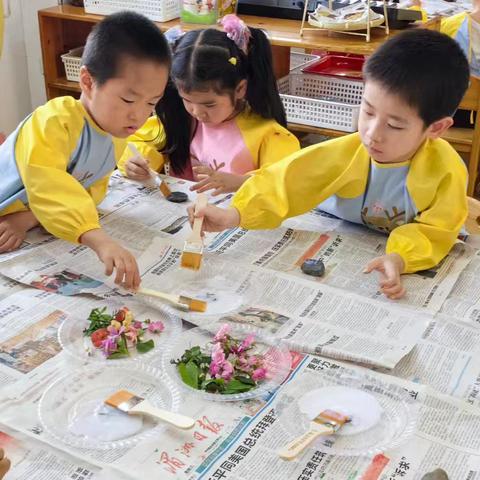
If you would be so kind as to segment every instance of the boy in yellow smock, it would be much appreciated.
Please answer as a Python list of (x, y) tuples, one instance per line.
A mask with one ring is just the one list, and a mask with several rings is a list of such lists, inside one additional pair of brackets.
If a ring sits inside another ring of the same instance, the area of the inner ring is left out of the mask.
[(468, 61), (459, 46), (450, 37), (435, 31), (416, 29), (395, 35), (379, 48), (368, 60), (364, 69), (365, 87), (359, 118), (359, 132), (306, 148), (258, 172), (238, 190), (229, 209), (223, 210), (210, 205), (196, 215), (205, 214), (204, 229), (212, 232), (239, 226), (248, 229), (276, 228), (287, 218), (302, 214), (315, 206), (338, 217), (388, 234), (385, 254), (372, 260), (366, 267), (366, 272), (381, 271), (380, 288), (385, 295), (394, 299), (405, 295), (400, 275), (430, 268), (438, 264), (450, 251), (467, 216), (466, 169), (460, 157), (450, 145), (439, 137), (452, 123), (452, 117), (468, 85), (469, 79)]
[(0, 187), (0, 253), (13, 250), (20, 246), (28, 230), (39, 224), (58, 238), (86, 245), (93, 249), (104, 264), (107, 276), (116, 271), (115, 282), (130, 288), (138, 287), (140, 280), (137, 264), (133, 255), (112, 238), (101, 228), (96, 207), (106, 194), (109, 178), (126, 146), (126, 138), (143, 125), (162, 96), (167, 82), (171, 60), (168, 43), (155, 24), (141, 15), (130, 12), (121, 12), (108, 17), (94, 27), (87, 40), (80, 72), (81, 98), (77, 100), (69, 96), (55, 98), (37, 109), (19, 125), (0, 147), (0, 169), (2, 176)]

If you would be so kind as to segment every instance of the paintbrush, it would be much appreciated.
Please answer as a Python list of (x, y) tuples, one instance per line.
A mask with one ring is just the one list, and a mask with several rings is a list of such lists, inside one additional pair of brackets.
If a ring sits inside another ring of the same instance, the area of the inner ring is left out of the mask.
[(182, 429), (191, 429), (195, 424), (195, 420), (189, 417), (154, 407), (152, 404), (143, 398), (136, 395), (125, 390), (119, 390), (104, 401), (104, 403), (130, 415), (139, 414), (146, 414)]
[[(204, 217), (195, 217), (191, 234), (186, 240), (181, 258), (181, 265), (183, 268), (187, 268), (195, 270), (199, 270), (201, 265), (203, 250), (203, 242), (201, 232)], [(202, 193), (198, 194), (195, 206), (195, 213), (206, 206), (208, 202), (206, 195)]]
[[(149, 167), (150, 179), (145, 181), (145, 184), (150, 188), (158, 188), (164, 196), (166, 198), (172, 194), (170, 189), (166, 182), (162, 180), (157, 172)], [(129, 142), (128, 146), (133, 155), (143, 158), (142, 154), (141, 154), (137, 148), (133, 143)]]
[(137, 290), (137, 294), (154, 297), (162, 300), (172, 305), (181, 310), (186, 311), (205, 312), (207, 308), (207, 302), (185, 296), (165, 293), (150, 289), (142, 287)]
[(350, 422), (352, 418), (332, 410), (324, 410), (311, 421), (309, 430), (291, 442), (279, 451), (279, 456), (285, 460), (291, 460), (295, 458), (313, 441), (318, 437), (322, 435), (331, 435), (338, 431), (344, 424)]

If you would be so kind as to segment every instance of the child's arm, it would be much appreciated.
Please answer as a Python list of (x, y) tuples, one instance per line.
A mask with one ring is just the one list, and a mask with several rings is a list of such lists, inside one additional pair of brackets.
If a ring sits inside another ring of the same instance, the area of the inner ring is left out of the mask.
[(268, 229), (278, 227), (285, 219), (305, 213), (350, 184), (350, 194), (356, 196), (364, 191), (368, 170), (368, 156), (361, 153), (357, 134), (312, 146), (299, 151), (280, 161), (259, 170), (252, 177), (246, 181), (236, 194), (231, 205), (238, 210), (241, 218), (241, 227), (248, 229)]
[(190, 188), (191, 191), (197, 191), (198, 194), (210, 190), (214, 190), (212, 194), (214, 196), (225, 193), (236, 192), (251, 175), (247, 174), (244, 175), (219, 171), (220, 166), (217, 168), (205, 165), (193, 166), (193, 171), (199, 181)]
[(129, 289), (138, 289), (141, 281), (137, 263), (134, 256), (128, 251), (106, 234), (103, 229), (99, 228), (90, 230), (81, 235), (79, 242), (93, 249), (98, 257), (105, 266), (105, 275), (110, 276), (115, 269), (115, 283), (124, 286)]
[(3, 479), (6, 474), (9, 470), (11, 465), (10, 460), (6, 456), (3, 449), (1, 447), (0, 449), (0, 480)]
[[(18, 169), (27, 192), (30, 210), (39, 223), (54, 236), (77, 244), (88, 231), (101, 230), (97, 211), (94, 201), (85, 188), (71, 175), (67, 171), (69, 156), (76, 146), (79, 137), (65, 131), (65, 121), (60, 115), (43, 118), (36, 114), (24, 125), (18, 136), (15, 151)], [(125, 272), (121, 282), (128, 288), (135, 287), (137, 267), (132, 265), (130, 261), (131, 254), (124, 250), (102, 231), (108, 247), (113, 249), (115, 244), (115, 258), (121, 258), (127, 269), (123, 270), (119, 260), (113, 263), (116, 271)], [(95, 243), (94, 249), (101, 260), (108, 258), (102, 247)], [(127, 252), (120, 255), (119, 251)]]
[[(403, 273), (410, 273), (431, 268), (437, 265), (448, 253), (455, 243), (458, 235), (467, 217), (468, 211), (466, 192), (467, 173), (461, 160), (452, 159), (449, 172), (445, 173), (436, 185), (436, 190), (432, 196), (428, 191), (428, 187), (433, 189), (433, 185), (429, 185), (424, 175), (422, 182), (417, 186), (413, 185), (409, 186), (409, 190), (415, 203), (421, 210), (413, 222), (399, 227), (392, 231), (388, 239), (386, 249), (387, 254), (396, 253), (402, 257), (405, 265)], [(421, 201), (425, 201), (425, 196), (433, 197), (423, 209)]]
[(127, 141), (134, 144), (142, 156), (140, 157), (133, 155), (130, 148), (126, 147), (118, 163), (118, 167), (122, 174), (133, 180), (144, 181), (150, 178), (150, 174), (149, 169), (151, 168), (156, 171), (160, 172), (165, 164), (165, 159), (163, 155), (160, 151), (164, 148), (166, 139), (163, 127), (156, 116), (152, 116), (147, 121), (134, 135), (128, 137)]
[(369, 262), (365, 268), (364, 273), (370, 273), (373, 271), (378, 271), (381, 277), (379, 283), (380, 291), (390, 299), (399, 299), (403, 297), (406, 292), (401, 280), (401, 274), (403, 273), (405, 266), (404, 262), (401, 256), (396, 253), (391, 253), (376, 258)]

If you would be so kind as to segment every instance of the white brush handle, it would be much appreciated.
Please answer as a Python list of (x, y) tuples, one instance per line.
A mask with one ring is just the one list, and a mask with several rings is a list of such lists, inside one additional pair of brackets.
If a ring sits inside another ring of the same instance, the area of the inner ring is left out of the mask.
[[(204, 218), (203, 216), (201, 217), (195, 217), (194, 222), (192, 228), (192, 232), (189, 238), (189, 241), (195, 241), (202, 242), (201, 235), (201, 231)], [(208, 202), (208, 199), (205, 193), (199, 193), (197, 197), (195, 204), (195, 214), (199, 210), (207, 206)]]
[[(149, 188), (156, 188), (158, 187), (157, 180), (158, 173), (152, 169), (150, 168), (149, 167), (150, 178), (142, 182)], [(138, 149), (134, 143), (128, 142), (128, 146), (130, 150), (133, 155), (144, 159), (144, 157)]]
[(129, 410), (128, 414), (146, 414), (168, 423), (182, 429), (189, 429), (193, 427), (195, 423), (195, 419), (179, 414), (175, 413), (165, 410), (157, 408), (150, 404), (148, 401), (144, 400), (134, 407)]
[(295, 458), (312, 442), (317, 438), (322, 435), (330, 435), (334, 433), (334, 431), (331, 426), (323, 425), (317, 425), (313, 428), (312, 428), (303, 434), (292, 441), (287, 445), (280, 450), (279, 453), (280, 458), (287, 460), (291, 460)]
[(142, 295), (154, 297), (166, 301), (170, 303), (175, 303), (175, 304), (179, 302), (179, 297), (178, 295), (170, 294), (158, 291), (151, 289), (141, 287), (141, 288), (138, 289), (136, 293)]

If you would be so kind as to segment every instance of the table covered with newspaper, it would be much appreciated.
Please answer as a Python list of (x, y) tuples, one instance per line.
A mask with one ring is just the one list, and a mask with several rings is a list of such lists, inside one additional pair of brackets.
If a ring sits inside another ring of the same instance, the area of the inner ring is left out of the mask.
[[(93, 378), (102, 365), (72, 355), (58, 342), (59, 325), (70, 318), (87, 318), (92, 309), (122, 303), (154, 319), (157, 307), (116, 288), (91, 250), (55, 239), (39, 229), (31, 232), (20, 250), (0, 257), (0, 443), (13, 463), (7, 479), (77, 480), (96, 479), (230, 479), (234, 480), (283, 479), (383, 480), (416, 479), (440, 466), (452, 480), (480, 479), (480, 252), (474, 242), (459, 242), (439, 267), (403, 278), (408, 294), (401, 301), (390, 301), (378, 292), (378, 277), (362, 273), (366, 263), (385, 249), (386, 237), (314, 211), (288, 221), (279, 229), (268, 231), (232, 230), (207, 236), (204, 262), (209, 272), (221, 273), (233, 291), (242, 292), (245, 303), (228, 315), (219, 315), (221, 321), (249, 325), (287, 345), (293, 358), (290, 374), (280, 386), (254, 399), (230, 402), (216, 402), (179, 387), (179, 412), (195, 419), (194, 429), (180, 430), (167, 426), (141, 441), (106, 449), (72, 445), (53, 435), (41, 420), (42, 397), (51, 384), (63, 378)], [(351, 378), (386, 396), (407, 395), (416, 419), (407, 441), (378, 449), (357, 445), (350, 451), (336, 451), (334, 444), (315, 442), (293, 461), (281, 460), (278, 451), (298, 433), (298, 412), (293, 405), (317, 387), (335, 387)], [(102, 226), (137, 256), (143, 287), (163, 289), (184, 281), (179, 266), (182, 244), (190, 231), (185, 205), (169, 203), (157, 192), (113, 174), (110, 193), (100, 207)], [(308, 257), (321, 257), (327, 271), (323, 277), (306, 276), (299, 267)], [(199, 317), (168, 309), (168, 315), (183, 318), (183, 332), (200, 323)], [(185, 191), (194, 200), (187, 182), (169, 178), (171, 189)], [(149, 355), (147, 364), (161, 372), (166, 363), (157, 355)], [(227, 206), (231, 195), (210, 199), (220, 206)]]

